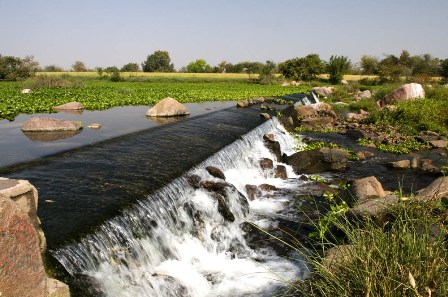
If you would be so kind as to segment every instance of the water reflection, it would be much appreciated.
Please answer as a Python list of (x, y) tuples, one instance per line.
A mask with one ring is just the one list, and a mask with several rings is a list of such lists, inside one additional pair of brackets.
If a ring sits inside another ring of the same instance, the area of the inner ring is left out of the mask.
[(57, 140), (68, 139), (73, 137), (81, 132), (81, 130), (78, 130), (74, 131), (56, 131), (34, 132), (28, 132), (22, 131), (25, 136), (29, 139), (34, 142), (48, 142)]
[(147, 117), (148, 120), (157, 124), (157, 125), (161, 125), (165, 124), (172, 123), (179, 121), (188, 117), (188, 115), (186, 116), (181, 116), (163, 117)]
[(84, 110), (81, 109), (77, 110), (55, 110), (59, 113), (64, 113), (72, 115), (82, 115), (83, 111)]

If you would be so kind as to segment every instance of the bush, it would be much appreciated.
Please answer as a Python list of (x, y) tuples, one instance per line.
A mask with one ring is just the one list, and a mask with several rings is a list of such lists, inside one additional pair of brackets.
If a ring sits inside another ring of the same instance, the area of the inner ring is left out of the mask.
[(26, 87), (31, 89), (46, 88), (52, 88), (73, 87), (79, 87), (83, 85), (78, 81), (70, 81), (59, 77), (42, 75), (39, 75), (35, 77), (26, 81), (25, 83)]
[(320, 58), (318, 54), (310, 54), (303, 58), (297, 58), (288, 60), (280, 64), (280, 70), (284, 77), (295, 80), (312, 81), (310, 80), (316, 79), (319, 74), (323, 73), (324, 65)]
[(35, 61), (33, 56), (28, 56), (23, 59), (17, 57), (9, 56), (0, 56), (0, 80), (14, 81), (21, 80), (34, 76), (39, 67), (39, 63)]

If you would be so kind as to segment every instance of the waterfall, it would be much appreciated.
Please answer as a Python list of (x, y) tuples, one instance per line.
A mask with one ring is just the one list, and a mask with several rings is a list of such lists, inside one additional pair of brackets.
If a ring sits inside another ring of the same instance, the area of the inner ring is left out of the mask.
[[(166, 186), (124, 210), (120, 215), (104, 223), (91, 234), (78, 241), (52, 252), (54, 256), (74, 278), (87, 276), (105, 296), (193, 296), (267, 296), (289, 281), (304, 276), (308, 269), (298, 260), (280, 256), (272, 249), (264, 247), (258, 249), (248, 246), (242, 226), (246, 220), (267, 229), (276, 224), (276, 219), (282, 217), (294, 219), (294, 203), (291, 196), (286, 194), (271, 198), (261, 197), (247, 203), (241, 193), (247, 197), (245, 185), (269, 184), (281, 189), (297, 188), (301, 184), (290, 167), (282, 163), (287, 169), (288, 179), (274, 178), (274, 170), (263, 170), (259, 163), (260, 158), (276, 159), (264, 145), (262, 135), (272, 133), (281, 146), (283, 152), (291, 154), (298, 142), (285, 131), (275, 117), (251, 131)], [(224, 172), (227, 182), (234, 186), (226, 188), (225, 202), (234, 216), (234, 220), (226, 220), (219, 210), (220, 202), (211, 192), (192, 186), (188, 179), (192, 175), (199, 176), (202, 180), (219, 181), (204, 170), (209, 165), (216, 166)]]

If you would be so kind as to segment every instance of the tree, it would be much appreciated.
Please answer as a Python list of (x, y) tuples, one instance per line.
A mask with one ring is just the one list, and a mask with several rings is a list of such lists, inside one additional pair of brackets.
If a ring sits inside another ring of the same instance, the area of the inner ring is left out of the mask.
[(52, 65), (48, 65), (43, 68), (43, 71), (48, 72), (62, 72), (65, 70), (62, 67), (54, 65), (53, 63)]
[(327, 65), (327, 71), (329, 75), (329, 81), (333, 84), (340, 84), (343, 78), (344, 73), (345, 74), (349, 72), (350, 66), (350, 60), (345, 56), (334, 56), (332, 55)]
[(145, 72), (174, 72), (174, 64), (171, 63), (171, 60), (168, 52), (167, 51), (163, 51), (157, 50), (159, 51), (156, 51), (152, 54), (147, 57), (146, 61), (142, 63), (142, 70)]
[(376, 57), (365, 55), (364, 54), (361, 58), (361, 64), (362, 74), (369, 75), (373, 75), (378, 73), (378, 58)]
[(445, 79), (448, 79), (448, 58), (446, 59), (441, 61), (440, 64), (440, 72), (439, 72), (441, 76)]
[(0, 80), (11, 80), (11, 81), (24, 79), (33, 76), (39, 67), (39, 62), (35, 61), (33, 56), (26, 56), (25, 58), (21, 59), (17, 57), (9, 56), (0, 56)]
[(401, 77), (404, 73), (404, 69), (403, 65), (400, 64), (400, 62), (399, 58), (393, 55), (387, 55), (385, 58), (378, 63), (378, 74), (380, 77), (381, 81), (398, 82), (400, 79), (400, 75)]
[(228, 69), (229, 64), (228, 62), (224, 60), (225, 61), (221, 61), (218, 65), (219, 66), (217, 66), (219, 70), (217, 70), (221, 73), (226, 73), (227, 71), (227, 67)]
[(83, 72), (87, 71), (87, 69), (84, 63), (85, 62), (79, 61), (75, 61), (73, 65), (72, 66), (73, 71), (78, 72)]
[(122, 67), (120, 71), (123, 72), (135, 72), (139, 71), (139, 65), (136, 63), (129, 63), (127, 64), (126, 64)]
[(310, 81), (316, 78), (319, 74), (323, 73), (324, 65), (318, 54), (310, 54), (303, 58), (296, 58), (288, 60), (281, 64), (281, 73), (287, 78), (297, 80)]
[(208, 65), (204, 59), (197, 59), (196, 61), (190, 62), (187, 66), (187, 72), (196, 73), (200, 73), (211, 72), (211, 68), (209, 64)]
[(276, 80), (275, 79), (274, 72), (276, 68), (276, 64), (272, 61), (266, 61), (265, 65), (260, 69), (259, 76), (259, 80), (260, 84), (266, 84), (266, 85), (275, 83)]

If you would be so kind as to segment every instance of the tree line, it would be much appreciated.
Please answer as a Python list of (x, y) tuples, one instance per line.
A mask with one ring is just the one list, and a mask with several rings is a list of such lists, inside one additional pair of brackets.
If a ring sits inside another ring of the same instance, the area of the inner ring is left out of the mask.
[[(407, 50), (403, 50), (399, 56), (391, 55), (386, 55), (381, 59), (376, 56), (363, 55), (359, 63), (353, 63), (345, 56), (332, 55), (328, 61), (322, 60), (318, 54), (310, 54), (304, 57), (289, 59), (277, 64), (271, 61), (263, 63), (247, 61), (234, 64), (223, 60), (217, 66), (211, 66), (203, 59), (198, 59), (181, 68), (178, 72), (201, 73), (247, 73), (250, 79), (252, 74), (260, 74), (260, 80), (270, 84), (274, 73), (280, 73), (286, 78), (301, 81), (310, 81), (325, 73), (329, 74), (329, 82), (334, 83), (340, 82), (344, 74), (377, 75), (382, 82), (396, 82), (402, 77), (413, 77), (417, 76), (423, 78), (428, 77), (441, 76), (448, 81), (448, 59), (433, 58), (430, 54), (418, 55), (411, 55)], [(100, 76), (105, 75), (119, 79), (119, 72), (176, 72), (175, 68), (167, 51), (157, 50), (151, 54), (140, 64), (132, 62), (124, 65), (120, 68), (113, 66), (103, 68), (99, 66), (95, 69)], [(0, 55), (0, 80), (19, 80), (32, 76), (36, 71), (55, 72), (65, 71), (62, 67), (50, 65), (40, 68), (38, 62), (34, 60), (33, 56), (28, 56), (22, 59), (17, 57)], [(71, 70), (78, 72), (89, 71), (83, 61), (75, 61)]]

